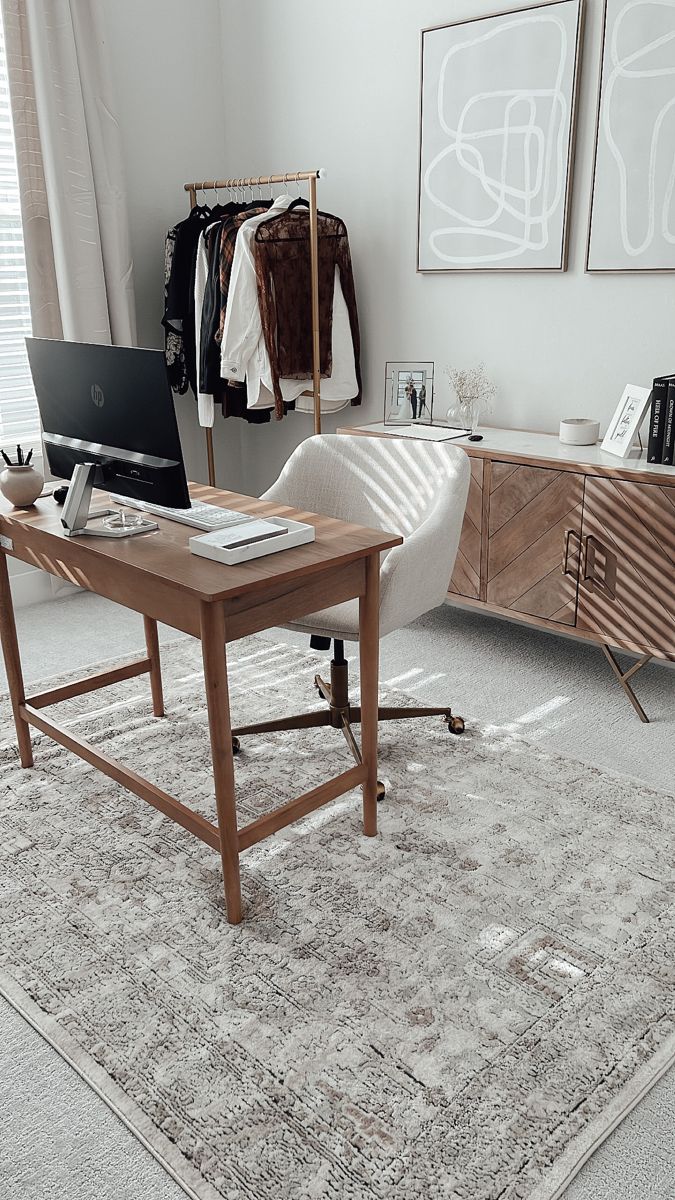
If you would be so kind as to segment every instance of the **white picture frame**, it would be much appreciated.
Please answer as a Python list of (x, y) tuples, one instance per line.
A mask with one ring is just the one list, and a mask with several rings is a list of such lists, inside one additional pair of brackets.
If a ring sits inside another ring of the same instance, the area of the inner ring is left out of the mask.
[(547, 0), (537, 5), (494, 14), (485, 14), (421, 31), (420, 138), (418, 192), (418, 271), (566, 270), (568, 231), (584, 6), (581, 0)]
[(385, 374), (384, 424), (413, 424), (431, 425), (433, 421), (433, 396), (434, 362), (391, 361), (386, 363)]
[(620, 401), (610, 422), (601, 446), (602, 451), (624, 458), (628, 457), (633, 447), (636, 436), (644, 420), (650, 405), (652, 389), (630, 384), (625, 388)]

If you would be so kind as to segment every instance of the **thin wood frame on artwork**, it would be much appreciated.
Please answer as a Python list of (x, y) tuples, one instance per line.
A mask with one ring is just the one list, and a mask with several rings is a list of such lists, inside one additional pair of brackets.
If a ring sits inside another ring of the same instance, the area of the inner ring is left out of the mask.
[[(603, 105), (606, 90), (605, 67), (605, 59), (608, 41), (609, 0), (604, 0), (602, 41), (598, 79), (593, 168), (591, 194), (588, 215), (585, 263), (585, 273), (597, 274), (672, 273), (675, 269), (675, 260), (671, 266), (646, 265), (642, 264), (617, 266), (607, 265), (591, 265), (591, 255), (593, 224), (596, 201), (596, 187), (598, 179), (598, 163)], [(622, 179), (618, 176), (618, 189), (623, 186)], [(646, 143), (649, 133), (648, 128), (642, 141)], [(621, 16), (620, 12), (615, 23), (615, 28)], [(651, 131), (653, 139), (655, 131), (653, 127)], [(629, 174), (624, 163), (624, 170)]]
[(520, 13), (529, 15), (564, 4), (571, 0), (545, 0), (541, 4), (531, 7), (522, 7), (512, 10), (481, 15), (461, 21), (447, 22), (421, 30), (420, 57), (419, 145), (418, 166), (417, 211), (417, 273), (466, 273), (528, 271), (537, 272), (561, 272), (567, 269), (573, 170), (576, 142), (576, 134), (581, 55), (585, 18), (585, 0), (577, 0), (577, 12), (573, 70), (571, 80), (569, 125), (565, 163), (566, 172), (560, 248), (560, 261), (554, 265), (500, 265), (434, 266), (422, 265), (421, 256), (423, 190), (423, 160), (425, 117), (424, 107), (425, 61), (425, 37), (441, 30), (502, 18), (517, 17)]

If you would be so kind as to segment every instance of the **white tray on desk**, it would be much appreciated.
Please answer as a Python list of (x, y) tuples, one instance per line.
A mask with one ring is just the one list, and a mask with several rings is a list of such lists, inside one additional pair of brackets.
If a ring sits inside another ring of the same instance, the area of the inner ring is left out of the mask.
[(226, 547), (217, 545), (219, 535), (227, 534), (225, 529), (193, 536), (189, 540), (190, 551), (194, 554), (230, 565), (234, 565), (315, 541), (315, 529), (313, 525), (277, 516), (265, 516), (261, 518), (288, 531), (264, 541), (255, 542), (249, 545)]

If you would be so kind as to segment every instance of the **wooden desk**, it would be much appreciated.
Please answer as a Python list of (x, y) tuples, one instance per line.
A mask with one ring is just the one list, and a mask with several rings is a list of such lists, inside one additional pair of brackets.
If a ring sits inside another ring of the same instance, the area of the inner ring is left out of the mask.
[[(242, 920), (239, 854), (248, 847), (360, 784), (363, 788), (364, 833), (376, 835), (377, 722), (379, 641), (379, 552), (402, 542), (400, 537), (236, 494), (191, 484), (192, 497), (258, 515), (280, 514), (315, 524), (317, 534), (313, 543), (231, 567), (191, 555), (187, 544), (195, 529), (160, 518), (158, 532), (122, 540), (64, 537), (58, 508), (52, 498), (40, 499), (32, 509), (16, 510), (0, 497), (0, 631), (22, 767), (34, 765), (29, 726), (37, 728), (176, 821), (221, 854), (227, 915), (231, 924)], [(234, 773), (225, 643), (358, 596), (359, 600), (363, 762), (244, 827), (237, 828)], [(196, 814), (175, 798), (40, 713), (48, 705), (148, 672), (155, 718), (164, 715), (157, 620), (201, 639), (218, 825)], [(27, 698), (25, 694), (6, 557), (10, 555), (144, 615), (147, 656), (138, 661)], [(97, 498), (101, 505), (108, 499), (102, 493)]]

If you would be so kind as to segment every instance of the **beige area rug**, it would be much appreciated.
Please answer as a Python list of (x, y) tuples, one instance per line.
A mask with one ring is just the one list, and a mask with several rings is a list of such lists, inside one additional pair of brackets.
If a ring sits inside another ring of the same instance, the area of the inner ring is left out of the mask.
[[(45, 738), (37, 739), (35, 770), (19, 770), (6, 702), (0, 727), (0, 965), (3, 991), (113, 1106), (193, 1195), (202, 1198), (436, 1200), (553, 1200), (600, 1141), (667, 1067), (675, 1052), (673, 997), (673, 798), (518, 741), (478, 732), (454, 739), (435, 721), (382, 726), (380, 773), (389, 786), (377, 840), (360, 835), (360, 797), (356, 792), (246, 853), (242, 860), (246, 921), (235, 929), (225, 923), (218, 855)], [(60, 705), (60, 718), (212, 818), (206, 719), (198, 645), (182, 641), (163, 651), (169, 718), (151, 719), (147, 678)], [(249, 739), (236, 765), (243, 822), (351, 761), (335, 733)], [(233, 708), (238, 721), (313, 703), (314, 656), (251, 638), (231, 649)]]

